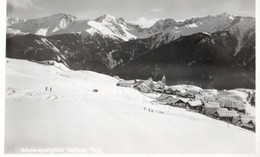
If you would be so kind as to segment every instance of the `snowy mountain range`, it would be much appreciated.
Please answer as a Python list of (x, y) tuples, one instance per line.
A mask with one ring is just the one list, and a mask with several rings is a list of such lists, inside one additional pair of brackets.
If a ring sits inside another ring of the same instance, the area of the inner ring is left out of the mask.
[[(204, 51), (217, 53), (210, 64), (215, 68), (221, 66), (221, 62), (217, 64), (213, 60), (221, 58), (225, 60), (232, 60), (228, 68), (239, 66), (244, 70), (248, 70), (253, 73), (255, 68), (255, 18), (251, 17), (242, 17), (224, 13), (219, 15), (188, 19), (184, 21), (177, 21), (173, 19), (166, 19), (157, 21), (154, 25), (149, 28), (143, 28), (139, 25), (128, 23), (122, 18), (116, 18), (111, 15), (107, 14), (92, 20), (78, 20), (75, 16), (64, 14), (57, 14), (46, 17), (26, 20), (15, 18), (7, 18), (7, 57), (32, 60), (37, 61), (52, 59), (63, 63), (73, 69), (85, 69), (108, 73), (118, 73), (116, 69), (126, 68), (130, 65), (136, 63), (138, 58), (144, 58), (148, 55), (161, 50), (164, 51), (166, 45), (176, 45), (177, 41), (186, 37), (190, 39), (178, 42), (179, 47), (188, 47), (183, 53), (174, 56), (175, 52), (181, 50), (177, 48), (172, 48), (171, 56), (170, 61), (183, 61), (187, 66), (192, 62), (196, 63), (201, 62), (205, 63), (208, 60), (201, 60), (205, 54), (202, 50)], [(166, 61), (164, 60), (159, 60), (155, 57), (152, 67)], [(184, 59), (188, 52), (187, 50), (194, 52), (189, 55), (194, 60), (186, 60)], [(165, 53), (158, 55), (162, 58), (169, 55)], [(202, 36), (198, 39), (191, 36)], [(191, 43), (196, 45), (187, 45)]]
[(96, 33), (106, 37), (110, 37), (116, 39), (121, 39), (125, 41), (136, 39), (151, 37), (153, 35), (157, 34), (157, 38), (154, 45), (156, 47), (161, 44), (165, 44), (182, 36), (190, 35), (195, 33), (202, 32), (212, 33), (220, 31), (228, 31), (233, 33), (236, 37), (239, 42), (237, 49), (238, 51), (242, 46), (245, 34), (252, 35), (255, 28), (255, 19), (251, 17), (244, 17), (231, 15), (231, 14), (224, 13), (219, 15), (196, 18), (189, 19), (182, 22), (178, 22), (172, 19), (158, 20), (154, 25), (149, 28), (143, 28), (138, 25), (131, 24), (126, 22), (123, 18), (116, 19), (116, 18), (108, 14), (99, 17), (93, 20), (78, 20), (75, 16), (64, 14), (57, 14), (46, 17), (34, 19), (27, 20), (16, 18), (7, 18), (8, 33), (16, 33), (11, 30), (18, 30), (25, 34), (27, 33), (45, 36), (58, 35), (56, 34), (79, 33), (79, 34), (86, 33), (92, 35)]

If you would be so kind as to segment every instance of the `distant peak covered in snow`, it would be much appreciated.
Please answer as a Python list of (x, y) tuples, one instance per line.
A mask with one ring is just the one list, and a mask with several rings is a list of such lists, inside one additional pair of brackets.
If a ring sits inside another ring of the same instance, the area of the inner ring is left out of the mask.
[(15, 17), (7, 17), (6, 22), (7, 22), (7, 26), (13, 25), (19, 23), (24, 22), (27, 20)]
[(100, 22), (111, 22), (114, 21), (112, 22), (116, 21), (116, 18), (113, 16), (109, 14), (105, 14), (95, 19), (95, 21)]
[[(88, 32), (90, 36), (91, 35), (98, 34), (105, 37), (127, 41), (135, 39), (141, 39), (148, 38), (152, 36), (156, 35), (156, 42), (153, 44), (159, 46), (161, 42), (166, 43), (176, 39), (183, 35), (189, 35), (200, 32), (206, 32), (211, 33), (219, 31), (227, 31), (231, 30), (236, 34), (240, 41), (244, 40), (238, 34), (242, 31), (247, 33), (247, 28), (251, 28), (251, 24), (254, 28), (254, 18), (245, 18), (250, 20), (247, 22), (241, 22), (245, 17), (236, 16), (225, 12), (217, 15), (211, 15), (203, 17), (194, 17), (190, 19), (183, 21), (178, 21), (170, 18), (158, 20), (149, 28), (144, 28), (137, 24), (132, 24), (127, 22), (122, 18), (117, 18), (109, 14), (105, 14), (93, 20), (77, 20), (76, 16), (69, 15), (65, 13), (60, 13), (45, 17), (27, 20), (12, 18), (14, 19), (8, 18), (7, 25), (10, 31), (8, 32), (19, 32), (20, 34), (25, 33), (35, 34), (44, 36), (48, 36), (60, 34), (79, 33), (79, 34)], [(239, 22), (242, 23), (236, 27)], [(234, 29), (238, 27), (238, 31)]]

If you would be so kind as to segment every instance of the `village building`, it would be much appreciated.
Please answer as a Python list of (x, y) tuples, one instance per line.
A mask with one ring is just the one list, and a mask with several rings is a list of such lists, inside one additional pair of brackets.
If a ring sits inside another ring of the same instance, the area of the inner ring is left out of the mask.
[(220, 105), (220, 107), (225, 108), (227, 108), (229, 110), (236, 110), (242, 113), (245, 113), (245, 108), (246, 110), (245, 106), (242, 101), (238, 101), (233, 99), (218, 99), (220, 100), (215, 100), (216, 103), (217, 101)]
[(153, 89), (155, 85), (154, 84), (152, 78), (147, 79), (149, 80), (144, 80), (143, 83), (149, 87), (151, 89)]
[(169, 89), (168, 87), (165, 91), (166, 94), (172, 94), (173, 95), (174, 94), (174, 90), (173, 89), (169, 87)]
[(236, 109), (238, 112), (245, 113), (246, 109), (246, 106), (242, 103), (244, 102), (238, 101), (236, 101), (237, 107)]
[(202, 101), (207, 102), (217, 102), (217, 99), (214, 97), (209, 97), (203, 96), (204, 98), (204, 100)]
[(159, 86), (154, 85), (156, 86), (153, 88), (153, 91), (160, 93), (164, 93), (165, 91), (165, 89), (163, 87)]
[(236, 111), (232, 111), (225, 109), (217, 109), (217, 111), (213, 114), (213, 118), (214, 117), (218, 119), (227, 121), (232, 122), (232, 121), (234, 117), (238, 117), (239, 115)]
[(212, 116), (214, 112), (215, 113), (217, 110), (218, 109), (220, 108), (219, 103), (215, 102), (205, 102), (204, 105), (204, 111), (205, 115)]
[(165, 73), (162, 78), (162, 83), (165, 88), (166, 82), (166, 80)]
[(185, 98), (195, 98), (195, 95), (185, 89), (181, 89), (181, 90), (176, 89), (174, 92), (175, 95)]
[(255, 120), (251, 120), (246, 123), (242, 123), (241, 126), (243, 128), (249, 129), (250, 130), (255, 131), (255, 127), (256, 125)]
[(175, 98), (171, 98), (169, 102), (166, 104), (168, 104), (175, 107), (186, 108), (187, 104), (183, 101), (181, 99)]
[(161, 97), (156, 98), (157, 101), (165, 102), (165, 104), (172, 106), (184, 108), (186, 108), (186, 102), (183, 101), (183, 100), (176, 98), (174, 98), (170, 95), (162, 94), (164, 95), (159, 96)]
[(149, 88), (146, 84), (142, 83), (141, 83), (136, 86), (134, 87), (137, 89), (141, 92), (146, 93), (150, 93), (151, 92), (151, 88)]
[(254, 131), (255, 131), (255, 116), (249, 115), (241, 115), (237, 118), (234, 118), (232, 122), (232, 123), (244, 128)]
[(187, 102), (187, 106), (191, 109), (195, 110), (202, 111), (202, 108), (203, 104), (200, 100), (197, 100), (193, 101), (189, 101)]
[(115, 85), (123, 87), (133, 87), (133, 85), (137, 82), (134, 80), (121, 80)]
[(191, 93), (187, 91), (183, 93), (184, 92), (182, 92), (177, 95), (185, 98), (195, 98), (195, 96)]
[(227, 108), (229, 110), (233, 110), (237, 108), (236, 102), (235, 104), (234, 101), (233, 101), (229, 99), (227, 99), (223, 100), (224, 109), (225, 108)]
[(161, 101), (162, 101), (168, 98), (172, 98), (172, 96), (171, 95), (163, 94), (162, 95), (156, 98), (156, 100)]

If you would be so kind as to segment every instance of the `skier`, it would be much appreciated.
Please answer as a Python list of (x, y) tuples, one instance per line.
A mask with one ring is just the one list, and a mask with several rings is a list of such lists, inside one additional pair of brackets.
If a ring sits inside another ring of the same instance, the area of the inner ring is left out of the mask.
[(48, 89), (46, 85), (45, 91), (48, 91), (46, 90)]
[(52, 91), (52, 87), (51, 86), (50, 91)]

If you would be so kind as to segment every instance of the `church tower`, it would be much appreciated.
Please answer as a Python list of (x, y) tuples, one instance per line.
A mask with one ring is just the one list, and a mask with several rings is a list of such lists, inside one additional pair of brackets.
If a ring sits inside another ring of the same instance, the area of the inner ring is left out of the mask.
[(166, 84), (166, 80), (165, 73), (162, 78), (162, 82), (165, 87)]

